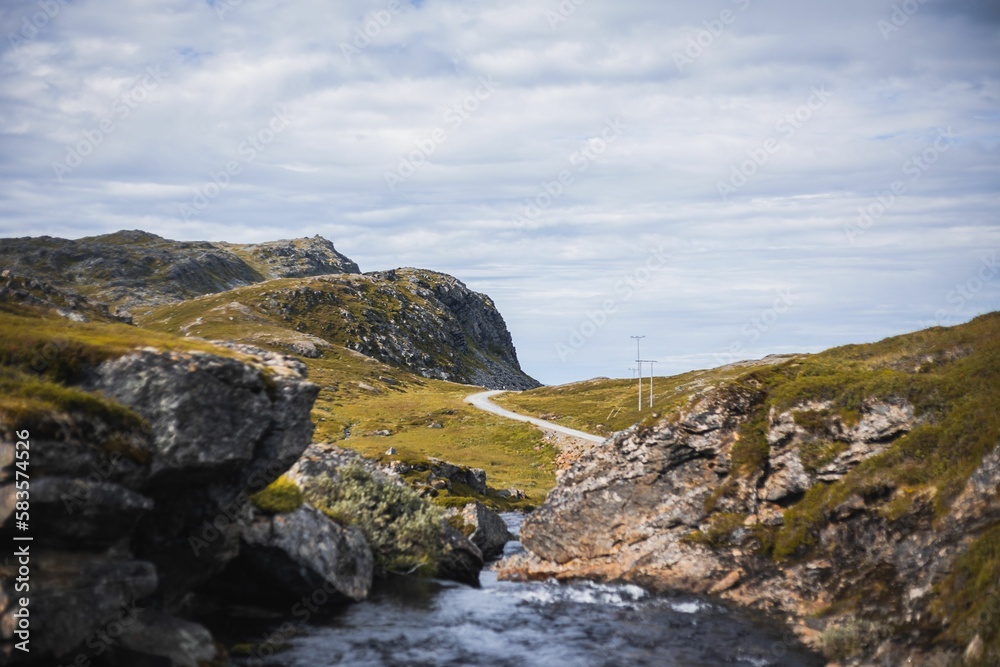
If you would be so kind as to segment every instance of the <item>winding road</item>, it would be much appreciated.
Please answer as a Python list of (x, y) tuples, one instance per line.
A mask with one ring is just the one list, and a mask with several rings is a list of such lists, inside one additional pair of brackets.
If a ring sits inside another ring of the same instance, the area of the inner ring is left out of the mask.
[(513, 412), (493, 403), (490, 399), (495, 396), (505, 393), (505, 390), (491, 390), (473, 394), (465, 398), (465, 402), (485, 411), (514, 420), (531, 423), (545, 430), (553, 431), (565, 435), (597, 443), (603, 442), (605, 438), (573, 429), (548, 421)]

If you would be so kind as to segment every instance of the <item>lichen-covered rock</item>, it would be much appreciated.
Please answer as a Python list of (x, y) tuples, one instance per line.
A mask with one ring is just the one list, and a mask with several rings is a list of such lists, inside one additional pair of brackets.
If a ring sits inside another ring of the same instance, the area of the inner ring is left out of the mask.
[(294, 597), (308, 596), (320, 588), (352, 600), (364, 600), (368, 595), (372, 582), (374, 563), (371, 550), (361, 530), (355, 526), (344, 527), (334, 522), (317, 510), (306, 505), (291, 513), (275, 515), (258, 515), (242, 532), (243, 547), (239, 558), (247, 560), (252, 568), (278, 586), (284, 594)]

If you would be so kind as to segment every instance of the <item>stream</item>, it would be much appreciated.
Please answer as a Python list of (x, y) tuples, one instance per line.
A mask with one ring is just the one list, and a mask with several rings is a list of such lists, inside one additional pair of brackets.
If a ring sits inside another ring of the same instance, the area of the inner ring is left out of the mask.
[[(707, 598), (692, 596), (657, 596), (631, 585), (541, 582), (521, 583), (498, 581), (493, 570), (483, 570), (479, 589), (449, 582), (403, 578), (379, 582), (366, 602), (351, 605), (335, 616), (312, 620), (280, 652), (235, 663), (249, 666), (316, 667), (347, 665), (354, 667), (479, 667), (608, 667), (617, 665), (671, 667), (742, 665), (757, 667), (821, 667), (826, 661), (800, 646), (783, 628)], [(504, 514), (512, 533), (517, 534), (523, 517), (517, 514)], [(517, 541), (506, 546), (505, 556), (524, 550)]]

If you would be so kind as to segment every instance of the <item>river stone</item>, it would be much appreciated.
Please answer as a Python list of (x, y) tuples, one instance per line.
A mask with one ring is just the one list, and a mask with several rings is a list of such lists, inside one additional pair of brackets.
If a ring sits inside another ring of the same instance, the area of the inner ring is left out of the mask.
[(245, 558), (257, 569), (284, 591), (296, 597), (310, 595), (320, 587), (353, 600), (362, 600), (367, 597), (372, 583), (374, 564), (372, 552), (361, 530), (355, 526), (343, 527), (310, 506), (305, 505), (293, 512), (274, 516), (258, 516), (243, 532), (243, 547), (241, 558)]
[(443, 525), (443, 543), (442, 554), (438, 562), (436, 576), (441, 578), (479, 587), (479, 573), (482, 569), (484, 563), (483, 554), (477, 546), (451, 525), (445, 521)]
[(506, 524), (499, 515), (479, 502), (466, 504), (462, 509), (454, 508), (449, 511), (449, 515), (459, 514), (466, 523), (476, 528), (469, 538), (480, 550), (484, 559), (491, 559), (503, 554), (504, 545), (514, 538), (508, 530)]

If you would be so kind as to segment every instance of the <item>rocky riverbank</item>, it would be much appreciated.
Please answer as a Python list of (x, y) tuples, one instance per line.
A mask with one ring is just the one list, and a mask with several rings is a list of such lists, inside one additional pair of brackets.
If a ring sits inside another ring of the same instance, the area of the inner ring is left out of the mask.
[(1000, 430), (995, 382), (1000, 370), (997, 333), (1000, 317), (992, 314), (961, 327), (865, 347), (857, 346), (752, 372), (701, 392), (678, 412), (638, 425), (595, 447), (564, 472), (543, 506), (527, 519), (520, 537), (529, 554), (507, 563), (500, 576), (512, 579), (587, 579), (634, 582), (654, 589), (708, 593), (786, 618), (804, 639), (845, 664), (883, 665), (996, 664), (1000, 606), (996, 577), (1000, 503)]

